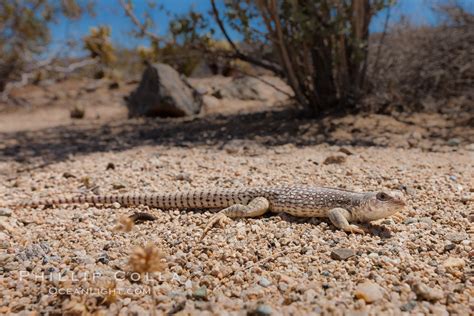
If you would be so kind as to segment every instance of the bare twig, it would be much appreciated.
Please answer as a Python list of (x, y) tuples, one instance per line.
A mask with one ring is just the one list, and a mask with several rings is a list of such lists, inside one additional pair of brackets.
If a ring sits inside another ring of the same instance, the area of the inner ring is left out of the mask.
[(89, 58), (78, 62), (72, 63), (66, 67), (50, 65), (46, 65), (45, 68), (47, 70), (64, 73), (70, 73), (80, 68), (82, 68), (91, 65), (97, 64), (99, 62), (95, 59), (93, 59)]
[(143, 23), (142, 24), (134, 13), (130, 5), (129, 5), (123, 0), (118, 0), (125, 11), (126, 15), (130, 18), (135, 25), (140, 29), (141, 33), (157, 41), (161, 41), (164, 39), (163, 38), (154, 33), (150, 32)]
[(20, 80), (8, 82), (0, 95), (0, 100), (5, 101), (9, 100), (9, 95), (10, 91), (14, 88), (20, 88), (28, 84), (38, 70), (42, 69), (59, 73), (66, 73), (68, 74), (80, 68), (95, 64), (99, 61), (89, 58), (78, 62), (72, 63), (65, 67), (54, 65), (51, 64), (55, 62), (56, 56), (51, 56), (46, 59), (41, 61), (34, 61), (30, 62), (30, 68), (26, 73), (26, 71), (21, 74), (21, 78)]

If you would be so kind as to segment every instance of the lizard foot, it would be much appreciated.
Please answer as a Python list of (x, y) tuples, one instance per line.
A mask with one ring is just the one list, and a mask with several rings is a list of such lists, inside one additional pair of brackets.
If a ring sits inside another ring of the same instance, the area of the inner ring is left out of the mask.
[(342, 229), (346, 232), (353, 233), (351, 234), (357, 233), (362, 234), (369, 233), (369, 231), (367, 228), (359, 226), (352, 224), (351, 224), (347, 226)]
[(397, 213), (391, 216), (391, 217), (401, 222), (402, 221), (403, 221), (407, 218), (404, 215)]
[(217, 223), (222, 227), (223, 227), (230, 221), (229, 217), (224, 214), (225, 213), (219, 212), (221, 213), (218, 213), (213, 216), (205, 227), (200, 239), (201, 240), (205, 237), (209, 230), (213, 228), (213, 226)]

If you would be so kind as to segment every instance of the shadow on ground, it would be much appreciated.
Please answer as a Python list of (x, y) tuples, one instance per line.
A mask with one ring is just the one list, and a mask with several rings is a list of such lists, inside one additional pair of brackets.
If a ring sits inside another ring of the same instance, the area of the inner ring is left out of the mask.
[[(376, 120), (370, 124), (356, 122), (356, 116), (336, 117), (328, 117), (317, 120), (306, 118), (300, 111), (288, 109), (278, 111), (262, 112), (224, 116), (220, 115), (182, 119), (145, 119), (127, 120), (100, 125), (86, 122), (82, 125), (63, 126), (34, 131), (28, 131), (0, 134), (0, 161), (16, 161), (22, 163), (32, 163), (46, 165), (67, 159), (73, 155), (126, 150), (136, 146), (149, 145), (159, 145), (183, 147), (190, 147), (204, 145), (221, 148), (233, 140), (252, 140), (264, 146), (275, 146), (291, 143), (297, 146), (304, 146), (325, 143), (333, 145), (374, 146), (383, 146), (406, 147), (407, 143), (394, 143), (390, 138), (390, 133), (403, 135), (413, 129), (413, 123), (401, 122), (391, 117), (378, 115)], [(439, 138), (439, 132), (435, 131), (427, 134)], [(451, 139), (449, 133), (443, 133), (443, 140)], [(370, 116), (357, 116), (365, 118)]]

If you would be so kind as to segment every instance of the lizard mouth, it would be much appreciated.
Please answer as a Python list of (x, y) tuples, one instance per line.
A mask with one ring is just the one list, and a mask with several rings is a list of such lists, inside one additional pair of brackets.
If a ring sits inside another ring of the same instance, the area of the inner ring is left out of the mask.
[(395, 199), (394, 202), (395, 204), (401, 207), (402, 207), (406, 206), (406, 202), (404, 200), (400, 199)]

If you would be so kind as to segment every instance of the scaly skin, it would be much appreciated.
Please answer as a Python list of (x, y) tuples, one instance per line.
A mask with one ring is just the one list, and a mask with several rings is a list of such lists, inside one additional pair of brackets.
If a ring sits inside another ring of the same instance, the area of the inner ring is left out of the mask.
[(52, 205), (86, 203), (97, 204), (107, 204), (118, 203), (125, 206), (142, 205), (165, 209), (182, 208), (200, 208), (204, 209), (225, 208), (214, 215), (204, 229), (203, 237), (216, 223), (224, 224), (229, 218), (254, 217), (262, 215), (268, 211), (277, 212), (283, 212), (298, 217), (327, 217), (337, 227), (347, 232), (358, 233), (364, 233), (364, 228), (351, 223), (365, 223), (394, 215), (404, 207), (405, 203), (400, 193), (383, 191), (362, 193), (340, 189), (323, 187), (287, 186), (274, 187), (231, 189), (218, 189), (200, 190), (163, 194), (111, 195), (81, 196), (65, 198), (54, 198), (17, 204), (13, 207), (35, 207), (41, 205)]

